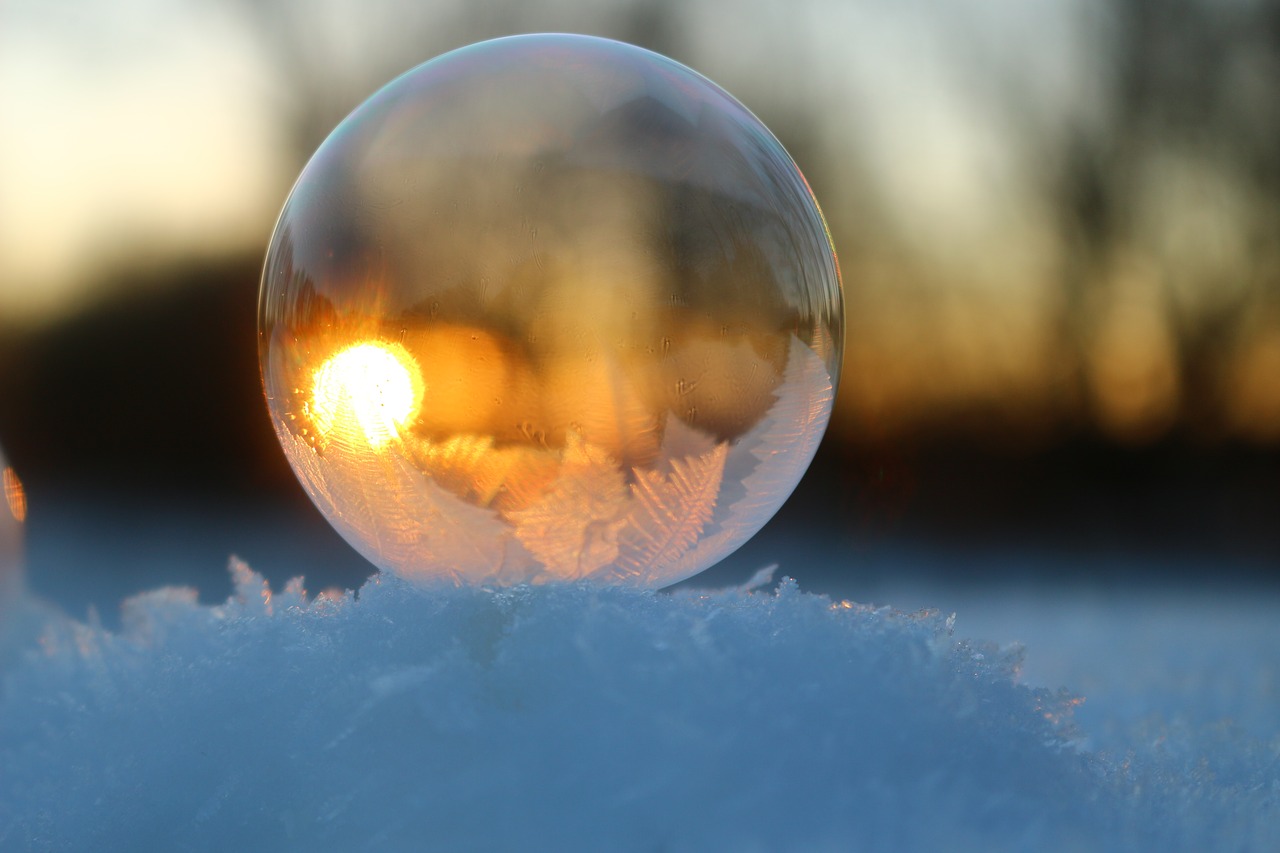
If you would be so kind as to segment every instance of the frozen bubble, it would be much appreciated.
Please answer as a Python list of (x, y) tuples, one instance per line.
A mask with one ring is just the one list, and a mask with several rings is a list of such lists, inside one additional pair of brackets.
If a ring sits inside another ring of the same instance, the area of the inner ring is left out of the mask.
[(4, 612), (7, 603), (16, 597), (22, 574), (22, 528), (26, 513), (26, 498), (23, 486), (15, 471), (8, 463), (2, 449), (0, 449), (0, 613)]
[(821, 213), (803, 176), (777, 140), (748, 110), (709, 80), (669, 59), (629, 45), (585, 36), (535, 34), (483, 42), (439, 57), (394, 80), (353, 112), (326, 140), (303, 171), (280, 216), (268, 253), (260, 297), (260, 359), (276, 433), (301, 482), (327, 518), (370, 562), (406, 577), (501, 583), (581, 579), (659, 587), (698, 573), (736, 549), (773, 515), (807, 468), (829, 418), (843, 343), (842, 301), (836, 259)]
[(26, 514), (26, 496), (21, 482), (14, 470), (8, 463), (2, 448), (0, 448), (0, 664), (4, 663), (17, 632), (16, 625), (24, 588), (23, 569), (23, 524)]

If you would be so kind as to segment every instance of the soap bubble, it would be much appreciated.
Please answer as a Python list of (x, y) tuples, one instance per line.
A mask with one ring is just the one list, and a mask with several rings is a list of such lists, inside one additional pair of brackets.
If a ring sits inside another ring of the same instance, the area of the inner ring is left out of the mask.
[(26, 496), (21, 482), (13, 469), (7, 462), (2, 448), (0, 448), (0, 627), (7, 623), (10, 609), (21, 594), (23, 577), (22, 562), (22, 529), (26, 514)]
[(299, 480), (329, 521), (372, 563), (406, 577), (500, 584), (583, 579), (661, 587), (695, 574), (735, 550), (774, 514), (808, 466), (829, 418), (842, 348), (842, 300), (834, 250), (812, 192), (788, 154), (760, 122), (720, 87), (669, 59), (629, 45), (583, 36), (537, 34), (479, 43), (439, 57), (392, 81), (343, 121), (308, 163), (283, 209), (267, 255), (259, 307), (261, 368), (274, 427)]

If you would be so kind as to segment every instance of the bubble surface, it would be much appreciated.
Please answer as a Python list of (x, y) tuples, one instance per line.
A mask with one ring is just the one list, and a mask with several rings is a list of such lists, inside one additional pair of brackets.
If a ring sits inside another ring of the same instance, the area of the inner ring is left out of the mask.
[(290, 462), (313, 501), (342, 535), (374, 565), (407, 577), (496, 584), (584, 579), (659, 587), (696, 574), (738, 548), (775, 513), (807, 468), (829, 419), (843, 344), (842, 303), (837, 262), (821, 213), (804, 178), (780, 144), (748, 110), (710, 81), (670, 59), (629, 45), (585, 36), (537, 35), (482, 42), (439, 57), (390, 82), (343, 121), (308, 163), (282, 210), (266, 260), (259, 307), (260, 361), (272, 421)]

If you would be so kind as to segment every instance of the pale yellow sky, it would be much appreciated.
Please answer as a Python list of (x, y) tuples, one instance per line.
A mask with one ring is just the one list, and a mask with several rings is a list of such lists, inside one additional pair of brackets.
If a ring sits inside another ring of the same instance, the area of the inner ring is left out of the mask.
[(278, 160), (277, 124), (268, 117), (267, 79), (261, 64), (233, 20), (186, 3), (180, 14), (160, 0), (59, 4), (10, 0), (0, 5), (0, 273), (0, 313), (27, 317), (57, 310), (99, 266), (141, 251), (207, 251), (267, 234), (287, 186)]

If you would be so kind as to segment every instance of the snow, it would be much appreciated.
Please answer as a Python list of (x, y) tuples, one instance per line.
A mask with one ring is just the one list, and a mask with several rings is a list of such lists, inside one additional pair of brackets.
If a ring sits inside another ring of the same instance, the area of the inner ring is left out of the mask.
[[(1264, 710), (1275, 698), (1275, 644), (1197, 656), (1195, 635), (1178, 642), (1180, 618), (1195, 618), (1192, 607), (1172, 611), (1151, 633), (1152, 649), (1110, 647), (1116, 671), (1156, 670), (1160, 715), (1140, 717), (1122, 700), (1107, 719), (1083, 722), (1093, 700), (1020, 683), (1021, 652), (962, 640), (955, 617), (935, 612), (902, 613), (801, 592), (796, 585), (667, 593), (579, 584), (490, 588), (415, 585), (378, 575), (357, 593), (306, 595), (299, 580), (274, 593), (260, 576), (234, 561), (234, 594), (220, 606), (201, 605), (193, 589), (161, 589), (126, 601), (119, 630), (62, 618), (51, 621), (24, 660), (7, 665), (0, 710), (0, 849), (205, 850), (1003, 850), (1270, 850), (1280, 833), (1280, 722)], [(1222, 722), (1213, 703), (1261, 676), (1245, 726)], [(1227, 642), (1277, 636), (1275, 626), (1242, 603), (1243, 625)], [(1028, 611), (1027, 627), (1061, 605)], [(1185, 681), (1189, 666), (1206, 680)]]

